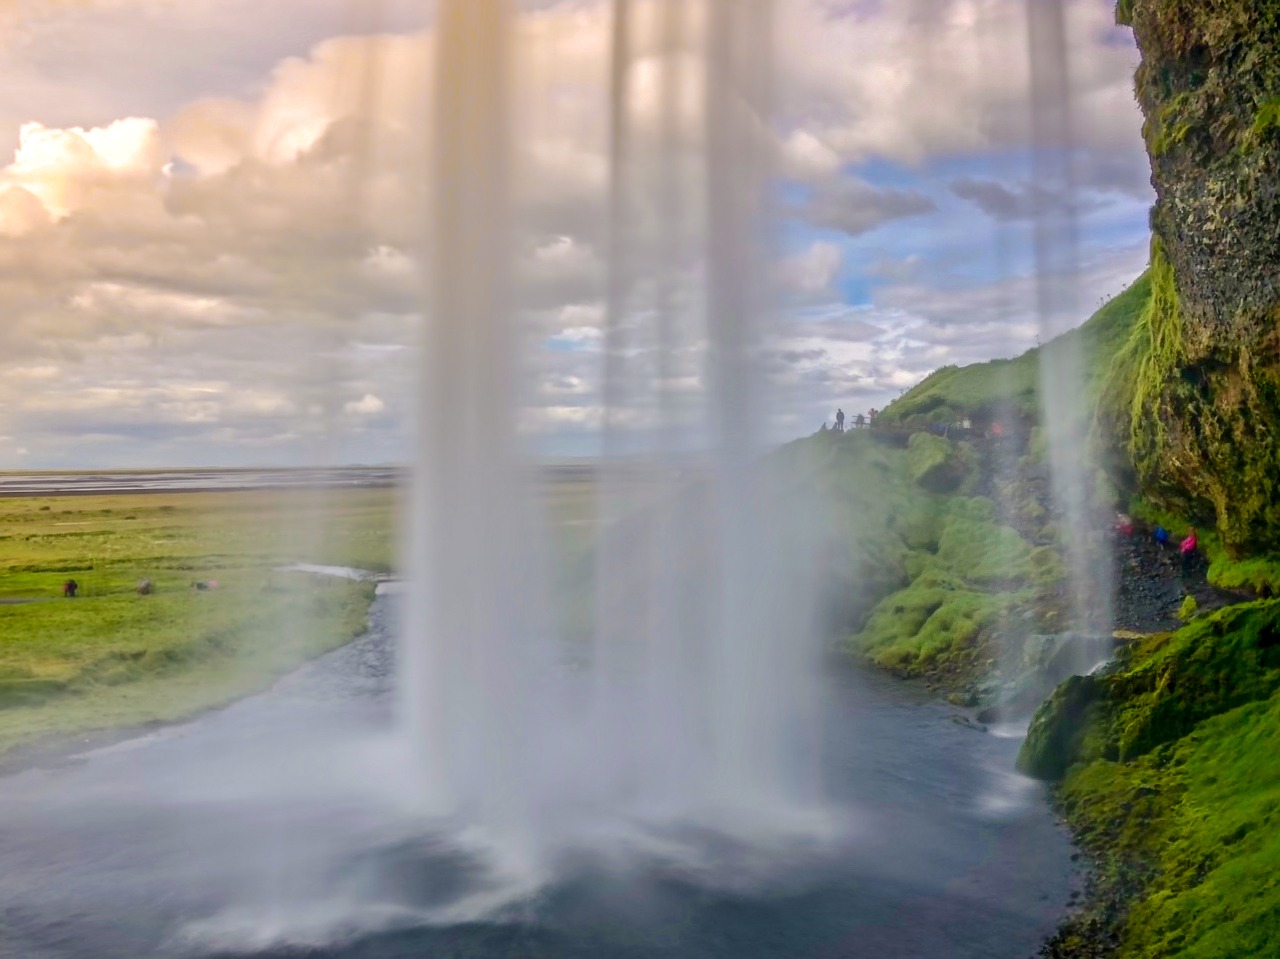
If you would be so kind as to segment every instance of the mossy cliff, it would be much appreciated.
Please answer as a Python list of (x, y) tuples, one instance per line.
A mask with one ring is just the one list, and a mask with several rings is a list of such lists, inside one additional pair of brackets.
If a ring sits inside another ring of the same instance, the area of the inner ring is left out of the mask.
[[(1143, 58), (1135, 81), (1156, 192), (1148, 300), (1110, 363), (1095, 411), (1099, 437), (1110, 442), (1109, 466), (1143, 518), (1173, 528), (1190, 520), (1211, 521), (1215, 529), (1203, 538), (1213, 581), (1274, 595), (1280, 547), (1280, 0), (1121, 0), (1117, 17), (1132, 26)], [(1064, 812), (1096, 863), (1090, 904), (1043, 951), (1049, 957), (1117, 956), (1210, 959), (1280, 955), (1280, 710), (1280, 602), (1261, 599), (1195, 618), (1179, 631), (1138, 642), (1104, 675), (1074, 679), (1058, 689), (1034, 719), (1019, 762), (1025, 772), (1056, 781)]]
[(1067, 817), (1096, 862), (1090, 906), (1067, 923), (1044, 953), (1051, 957), (1113, 955), (1127, 959), (1161, 956), (1182, 959), (1235, 959), (1276, 955), (1280, 945), (1280, 882), (1274, 868), (1280, 860), (1280, 601), (1261, 601), (1223, 609), (1174, 633), (1150, 638), (1129, 649), (1107, 675), (1076, 678), (1063, 685), (1035, 716), (1019, 762), (1025, 772), (1062, 781), (1057, 791)]
[(1120, 21), (1131, 24), (1143, 57), (1135, 81), (1158, 200), (1152, 211), (1152, 296), (1128, 346), (1117, 355), (1111, 415), (1120, 443), (1129, 450), (1130, 480), (1161, 506), (1215, 521), (1225, 548), (1233, 554), (1280, 548), (1280, 0), (1124, 0), (1117, 11)]

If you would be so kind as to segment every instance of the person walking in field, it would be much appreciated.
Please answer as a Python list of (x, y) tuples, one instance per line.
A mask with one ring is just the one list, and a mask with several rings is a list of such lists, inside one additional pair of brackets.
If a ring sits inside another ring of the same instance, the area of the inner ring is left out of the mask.
[(1194, 527), (1189, 527), (1187, 536), (1182, 541), (1179, 548), (1181, 563), (1181, 572), (1183, 577), (1188, 576), (1194, 565), (1198, 543), (1197, 534)]
[(76, 598), (79, 586), (79, 584), (73, 579), (68, 579), (63, 585), (63, 596), (66, 598)]

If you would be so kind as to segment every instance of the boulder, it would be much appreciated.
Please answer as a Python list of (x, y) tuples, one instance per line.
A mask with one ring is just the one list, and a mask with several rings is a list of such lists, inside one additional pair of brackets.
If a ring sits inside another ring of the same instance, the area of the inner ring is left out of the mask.
[(1087, 731), (1087, 712), (1102, 697), (1100, 682), (1094, 676), (1073, 676), (1056, 689), (1035, 714), (1017, 761), (1017, 768), (1022, 772), (1037, 779), (1056, 781), (1060, 779), (1080, 755), (1080, 749)]

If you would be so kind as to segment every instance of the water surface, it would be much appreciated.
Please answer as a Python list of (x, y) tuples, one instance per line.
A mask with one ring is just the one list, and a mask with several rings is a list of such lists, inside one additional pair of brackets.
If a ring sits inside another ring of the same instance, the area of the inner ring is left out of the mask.
[(394, 596), (377, 599), (370, 636), (306, 667), (271, 691), (189, 724), (0, 780), (0, 956), (27, 959), (138, 959), (144, 957), (306, 956), (315, 959), (385, 959), (429, 956), (593, 959), (819, 957), (1027, 958), (1060, 920), (1074, 883), (1068, 839), (1048, 811), (1040, 787), (1011, 772), (1017, 740), (989, 736), (953, 722), (953, 709), (911, 695), (896, 682), (847, 674), (834, 677), (825, 693), (823, 773), (837, 830), (824, 836), (755, 842), (751, 836), (701, 825), (640, 823), (581, 838), (532, 870), (516, 851), (497, 856), (485, 837), (443, 828), (409, 803), (406, 764), (387, 734), (391, 711), (391, 666), (387, 637)]

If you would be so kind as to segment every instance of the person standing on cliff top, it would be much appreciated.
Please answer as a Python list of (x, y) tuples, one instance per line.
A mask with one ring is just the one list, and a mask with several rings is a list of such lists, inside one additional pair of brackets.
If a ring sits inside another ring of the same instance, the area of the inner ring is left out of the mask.
[(845, 415), (842, 409), (838, 409), (835, 417), (836, 429), (837, 432), (844, 432)]
[(1188, 528), (1188, 534), (1182, 541), (1179, 548), (1181, 559), (1181, 572), (1185, 578), (1190, 572), (1195, 558), (1198, 542), (1195, 528), (1193, 526)]

